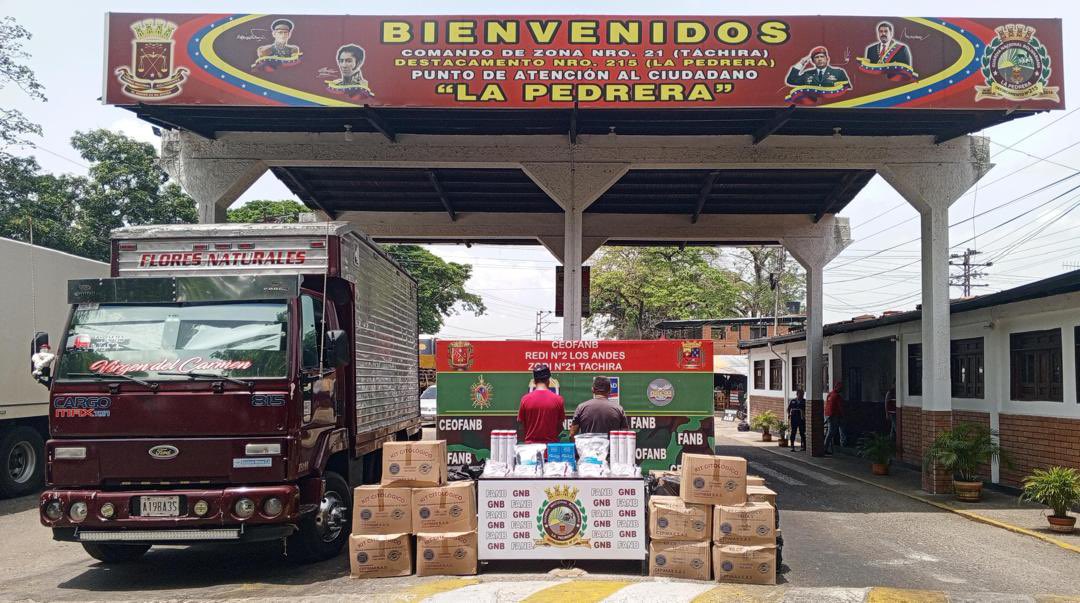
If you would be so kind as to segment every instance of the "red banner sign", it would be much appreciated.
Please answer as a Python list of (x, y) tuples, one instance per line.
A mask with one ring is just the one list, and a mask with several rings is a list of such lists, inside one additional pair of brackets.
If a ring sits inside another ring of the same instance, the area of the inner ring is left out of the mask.
[(579, 105), (597, 107), (780, 107), (790, 105), (881, 108), (896, 107), (992, 109), (1017, 107), (1047, 109), (1064, 108), (1061, 21), (1056, 19), (998, 19), (795, 16), (791, 17), (557, 16), (384, 16), (109, 14), (104, 98), (110, 104), (161, 103), (183, 105), (551, 108)]
[(547, 364), (553, 373), (578, 372), (602, 373), (637, 372), (712, 372), (713, 343), (709, 340), (614, 340), (554, 341), (467, 341), (437, 340), (436, 367), (438, 372), (470, 371), (507, 372), (530, 372), (536, 364)]

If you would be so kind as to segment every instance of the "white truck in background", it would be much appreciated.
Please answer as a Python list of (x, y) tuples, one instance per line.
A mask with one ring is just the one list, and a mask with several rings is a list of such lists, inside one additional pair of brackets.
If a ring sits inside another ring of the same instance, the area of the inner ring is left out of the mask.
[(21, 496), (39, 491), (44, 484), (45, 464), (45, 441), (48, 436), (49, 395), (47, 390), (34, 380), (28, 369), (28, 343), (37, 331), (62, 333), (70, 308), (67, 302), (67, 280), (82, 278), (108, 278), (109, 264), (5, 238), (0, 238), (0, 274), (5, 275), (0, 295), (0, 497)]

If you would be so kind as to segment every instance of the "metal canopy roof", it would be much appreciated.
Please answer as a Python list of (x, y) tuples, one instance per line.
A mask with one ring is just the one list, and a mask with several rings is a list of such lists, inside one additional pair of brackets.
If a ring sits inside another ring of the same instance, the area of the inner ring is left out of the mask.
[(837, 133), (850, 136), (880, 136), (931, 135), (939, 142), (1039, 112), (1028, 110), (857, 109), (802, 108), (764, 109), (573, 109), (466, 109), (262, 107), (138, 105), (126, 107), (148, 122), (167, 128), (180, 128), (211, 138), (222, 132), (343, 132), (349, 125), (352, 132), (380, 132), (393, 139), (397, 134), (474, 135), (566, 134), (573, 138), (580, 134), (659, 135), (752, 135), (757, 141), (773, 134), (827, 136)]

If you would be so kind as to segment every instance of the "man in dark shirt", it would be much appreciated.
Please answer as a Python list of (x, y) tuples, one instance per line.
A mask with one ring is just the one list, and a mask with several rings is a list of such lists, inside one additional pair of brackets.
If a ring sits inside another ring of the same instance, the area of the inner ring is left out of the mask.
[(806, 425), (805, 421), (806, 403), (803, 390), (800, 389), (795, 391), (795, 398), (789, 401), (787, 410), (788, 414), (790, 429), (790, 451), (795, 451), (795, 442), (797, 432), (801, 437), (801, 450), (806, 451)]
[(537, 364), (533, 370), (533, 378), (535, 389), (522, 397), (518, 415), (518, 422), (523, 426), (525, 442), (529, 444), (540, 443), (544, 444), (558, 442), (565, 418), (564, 399), (549, 389), (551, 374), (549, 367), (544, 364)]
[(613, 430), (628, 429), (629, 425), (624, 412), (619, 404), (608, 399), (611, 391), (611, 382), (609, 377), (603, 376), (598, 376), (594, 378), (592, 386), (593, 398), (584, 402), (578, 406), (573, 416), (569, 433), (572, 438), (579, 433), (602, 433), (606, 434)]

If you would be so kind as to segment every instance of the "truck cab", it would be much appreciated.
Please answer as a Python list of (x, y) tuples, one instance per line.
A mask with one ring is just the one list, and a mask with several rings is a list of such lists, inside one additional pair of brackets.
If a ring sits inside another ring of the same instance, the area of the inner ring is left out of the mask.
[[(394, 348), (396, 338), (416, 338), (415, 282), (369, 241), (338, 224), (155, 227), (147, 231), (127, 229), (114, 233), (113, 278), (69, 281), (70, 319), (56, 346), (50, 374), (50, 439), (46, 444), (48, 490), (40, 498), (41, 521), (60, 540), (80, 542), (91, 556), (108, 563), (138, 558), (154, 544), (285, 539), (287, 554), (307, 561), (335, 556), (349, 537), (351, 487), (377, 478), (378, 454), (382, 441), (417, 436), (415, 343), (404, 354)], [(392, 326), (374, 315), (373, 299), (382, 299), (379, 312), (394, 311)]]

